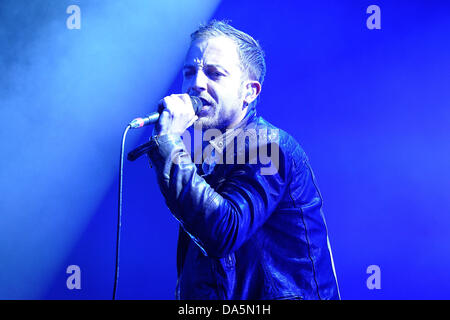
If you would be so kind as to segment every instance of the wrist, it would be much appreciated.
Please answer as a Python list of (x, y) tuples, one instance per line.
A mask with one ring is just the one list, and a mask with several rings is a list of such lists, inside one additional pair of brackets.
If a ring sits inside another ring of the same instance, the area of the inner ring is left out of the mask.
[(166, 129), (160, 129), (155, 127), (153, 130), (152, 136), (158, 136), (171, 135), (175, 135), (182, 136), (183, 134), (184, 133), (176, 132), (172, 131), (174, 130)]
[(155, 136), (161, 136), (169, 134), (169, 130), (166, 130), (159, 128), (158, 129), (156, 125), (153, 130), (152, 134), (153, 138)]

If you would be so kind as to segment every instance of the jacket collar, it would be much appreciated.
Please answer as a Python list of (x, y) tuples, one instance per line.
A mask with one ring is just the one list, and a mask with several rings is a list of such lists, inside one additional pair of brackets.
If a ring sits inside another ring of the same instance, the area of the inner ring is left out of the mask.
[(222, 153), (227, 146), (232, 142), (234, 138), (240, 134), (248, 125), (252, 123), (256, 116), (256, 108), (252, 107), (245, 116), (237, 126), (231, 129), (227, 129), (223, 134), (217, 137), (213, 140), (210, 140), (209, 143), (217, 152)]

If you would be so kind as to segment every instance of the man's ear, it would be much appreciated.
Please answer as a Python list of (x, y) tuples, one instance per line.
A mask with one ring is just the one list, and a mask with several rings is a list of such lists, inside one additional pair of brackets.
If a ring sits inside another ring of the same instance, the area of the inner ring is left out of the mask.
[(261, 91), (261, 85), (258, 81), (252, 80), (248, 80), (245, 85), (245, 90), (246, 90), (244, 98), (244, 100), (248, 106), (249, 105), (254, 101), (255, 101)]

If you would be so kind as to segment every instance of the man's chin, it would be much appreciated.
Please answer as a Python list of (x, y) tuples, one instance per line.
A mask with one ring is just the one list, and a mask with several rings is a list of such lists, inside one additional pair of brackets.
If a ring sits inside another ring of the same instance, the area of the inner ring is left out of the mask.
[(195, 121), (194, 125), (197, 129), (206, 130), (204, 129), (209, 129), (213, 123), (212, 119), (211, 118), (206, 116), (201, 116), (199, 113), (199, 118)]
[(200, 116), (195, 122), (194, 125), (195, 129), (198, 129), (203, 131), (211, 129), (218, 129), (218, 120), (213, 117), (207, 116), (203, 116), (205, 117)]
[(204, 108), (197, 113), (198, 119), (197, 121), (196, 119), (195, 125), (198, 129), (205, 130), (212, 128), (216, 124), (217, 120), (215, 116), (215, 113), (213, 108), (212, 110), (210, 106), (205, 106)]

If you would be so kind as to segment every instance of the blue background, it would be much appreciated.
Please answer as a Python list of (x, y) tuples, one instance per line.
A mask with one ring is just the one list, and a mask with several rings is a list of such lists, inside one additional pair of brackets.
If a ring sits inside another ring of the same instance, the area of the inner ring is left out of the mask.
[[(154, 111), (156, 102), (167, 94), (180, 92), (182, 62), (189, 43), (189, 36), (199, 23), (212, 19), (230, 19), (232, 25), (259, 40), (266, 53), (267, 73), (258, 110), (260, 115), (293, 135), (301, 144), (309, 156), (324, 198), (324, 206), (342, 299), (450, 299), (450, 138), (450, 6), (447, 1), (316, 1), (222, 1), (210, 0), (130, 1), (70, 0), (47, 1), (1, 0), (0, 8), (0, 299), (111, 299), (114, 275), (119, 153), (122, 133), (127, 123), (135, 117)], [(134, 162), (125, 161), (120, 272), (118, 299), (173, 299), (176, 280), (175, 256), (178, 225), (165, 205), (156, 183), (155, 174), (144, 157)], [(81, 30), (66, 29), (66, 7), (75, 3), (81, 7)], [(381, 7), (381, 31), (366, 28), (367, 7), (372, 4)], [(66, 269), (70, 264), (81, 267), (81, 290), (68, 290)], [(369, 290), (366, 285), (369, 265), (379, 265), (381, 272), (381, 290)], [(146, 128), (128, 133), (127, 152), (148, 139), (151, 130)]]

